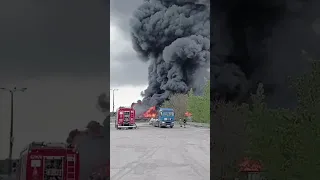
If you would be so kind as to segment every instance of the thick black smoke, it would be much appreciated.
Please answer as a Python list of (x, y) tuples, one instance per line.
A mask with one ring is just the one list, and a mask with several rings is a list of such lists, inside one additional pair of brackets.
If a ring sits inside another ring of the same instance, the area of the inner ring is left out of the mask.
[(183, 0), (146, 0), (134, 13), (130, 23), (132, 39), (134, 48), (140, 56), (142, 60), (148, 61), (150, 65), (148, 70), (149, 74), (148, 76), (149, 82), (148, 88), (142, 93), (143, 97), (143, 105), (147, 107), (160, 105), (174, 93), (187, 93), (192, 88), (197, 93), (201, 93), (204, 85), (208, 76), (208, 72), (210, 60), (210, 12), (209, 1)]
[(97, 101), (97, 105), (96, 105), (99, 111), (103, 113), (105, 116), (105, 118), (103, 122), (103, 132), (106, 136), (107, 135), (109, 134), (110, 118), (110, 97), (109, 95), (105, 93), (102, 93), (98, 96)]
[(110, 102), (109, 95), (106, 94), (106, 93), (102, 93), (98, 96), (97, 101), (97, 107), (99, 110), (100, 111), (104, 113), (109, 113), (110, 111)]
[(211, 81), (212, 93), (221, 98), (233, 101), (247, 101), (249, 93), (254, 90), (259, 82), (263, 82), (267, 96), (267, 103), (271, 106), (294, 107), (296, 102), (295, 93), (289, 89), (288, 76), (294, 77), (310, 70), (310, 63), (301, 57), (301, 51), (305, 50), (313, 56), (318, 57), (319, 53), (318, 49), (320, 45), (319, 31), (314, 27), (319, 27), (316, 22), (317, 18), (320, 17), (319, 5), (319, 1), (313, 0), (264, 0), (260, 1), (256, 0), (216, 0), (211, 2), (212, 19), (214, 23), (212, 31), (214, 41), (213, 52), (210, 69), (211, 75)]
[[(80, 154), (80, 180), (87, 180), (89, 176), (93, 174), (96, 171), (97, 167), (103, 166), (107, 166), (106, 163), (110, 161), (110, 146), (109, 148), (110, 140), (110, 136), (109, 132), (110, 128), (110, 101), (109, 96), (105, 93), (101, 93), (97, 98), (97, 102), (96, 106), (100, 112), (104, 114), (106, 117), (104, 120), (102, 125), (97, 121), (91, 120), (87, 125), (84, 130), (80, 130), (76, 129), (70, 131), (69, 135), (66, 141), (69, 143), (76, 145), (78, 150)], [(107, 176), (106, 174), (103, 176)]]

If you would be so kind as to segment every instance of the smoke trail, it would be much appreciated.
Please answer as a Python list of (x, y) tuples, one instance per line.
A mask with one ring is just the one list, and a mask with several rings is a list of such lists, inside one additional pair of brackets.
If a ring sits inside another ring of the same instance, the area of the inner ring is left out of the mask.
[(98, 96), (97, 103), (97, 108), (107, 116), (108, 114), (109, 112), (110, 114), (110, 102), (109, 95), (105, 94), (107, 93), (102, 93)]
[(130, 22), (132, 39), (134, 48), (141, 58), (141, 59), (150, 63), (148, 71), (148, 79), (149, 81), (147, 89), (142, 93), (143, 97), (143, 105), (140, 105), (145, 111), (147, 107), (160, 105), (174, 93), (187, 93), (192, 87), (195, 92), (200, 94), (205, 83), (205, 79), (209, 79), (208, 72), (210, 60), (210, 0), (145, 0), (143, 4), (134, 12), (133, 17)]
[(109, 96), (105, 93), (103, 93), (98, 96), (97, 100), (97, 104), (96, 106), (106, 117), (103, 123), (103, 127), (98, 121), (90, 121), (84, 130), (72, 130), (69, 135), (67, 139), (67, 143), (72, 143), (76, 145), (80, 155), (80, 180), (87, 180), (90, 175), (94, 172), (95, 168), (102, 166), (107, 166), (110, 159), (109, 155), (110, 149), (109, 144), (110, 144), (109, 140), (110, 136), (109, 137), (110, 123), (109, 119), (110, 111), (110, 103)]

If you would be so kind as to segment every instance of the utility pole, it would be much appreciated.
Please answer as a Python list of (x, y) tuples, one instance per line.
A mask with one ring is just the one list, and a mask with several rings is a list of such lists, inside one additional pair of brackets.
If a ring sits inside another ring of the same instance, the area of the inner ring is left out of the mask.
[(118, 91), (120, 89), (109, 89), (112, 91), (113, 99), (113, 109), (112, 111), (114, 114), (115, 110), (115, 91)]
[(27, 90), (27, 88), (24, 88), (18, 89), (15, 87), (12, 89), (4, 88), (0, 88), (0, 90), (6, 91), (10, 93), (11, 97), (11, 110), (10, 127), (10, 132), (9, 149), (8, 166), (8, 175), (11, 176), (12, 174), (12, 158), (13, 144), (14, 140), (13, 133), (13, 117), (14, 99), (14, 93), (17, 92), (23, 92)]

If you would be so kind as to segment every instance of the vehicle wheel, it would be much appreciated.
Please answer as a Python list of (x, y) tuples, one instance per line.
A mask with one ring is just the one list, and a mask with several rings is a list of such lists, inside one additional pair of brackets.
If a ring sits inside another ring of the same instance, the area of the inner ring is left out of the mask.
[(170, 128), (173, 128), (173, 126), (170, 126)]

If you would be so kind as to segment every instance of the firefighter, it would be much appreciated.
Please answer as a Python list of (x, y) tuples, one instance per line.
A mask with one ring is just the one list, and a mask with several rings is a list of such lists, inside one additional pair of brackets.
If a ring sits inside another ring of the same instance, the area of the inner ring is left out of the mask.
[(187, 119), (185, 117), (183, 120), (184, 128), (186, 128), (186, 123)]

